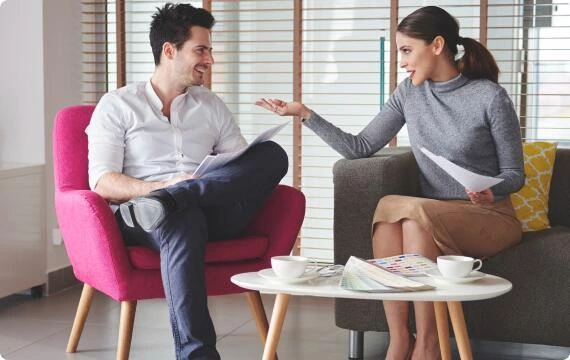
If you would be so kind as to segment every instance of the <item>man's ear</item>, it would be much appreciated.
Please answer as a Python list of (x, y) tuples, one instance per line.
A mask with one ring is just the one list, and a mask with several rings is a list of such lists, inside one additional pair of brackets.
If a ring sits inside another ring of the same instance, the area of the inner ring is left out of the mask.
[(168, 59), (172, 59), (174, 56), (176, 50), (175, 45), (169, 42), (165, 42), (162, 47), (162, 54)]
[(445, 47), (445, 40), (441, 35), (437, 35), (433, 40), (431, 44), (432, 51), (435, 55), (439, 55), (444, 51)]

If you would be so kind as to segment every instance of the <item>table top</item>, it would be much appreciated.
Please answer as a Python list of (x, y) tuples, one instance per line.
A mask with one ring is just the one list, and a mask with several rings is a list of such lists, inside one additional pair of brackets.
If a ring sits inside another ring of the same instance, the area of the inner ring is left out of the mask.
[(242, 288), (259, 291), (263, 293), (277, 294), (281, 293), (293, 295), (340, 298), (413, 301), (468, 301), (494, 298), (506, 293), (512, 289), (512, 284), (506, 279), (488, 274), (482, 278), (471, 283), (457, 284), (441, 282), (429, 277), (412, 277), (413, 280), (434, 286), (435, 289), (423, 291), (378, 293), (361, 292), (345, 290), (338, 285), (342, 276), (326, 277), (319, 277), (305, 282), (292, 284), (277, 280), (272, 280), (262, 277), (256, 271), (232, 276), (231, 281)]

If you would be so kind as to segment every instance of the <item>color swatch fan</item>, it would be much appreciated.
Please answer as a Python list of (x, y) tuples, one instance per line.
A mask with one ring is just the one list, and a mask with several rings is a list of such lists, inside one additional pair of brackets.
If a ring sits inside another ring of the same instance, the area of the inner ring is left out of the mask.
[(425, 273), (438, 267), (435, 262), (419, 254), (403, 254), (390, 257), (368, 260), (368, 261), (377, 265), (392, 273), (404, 276), (425, 276)]

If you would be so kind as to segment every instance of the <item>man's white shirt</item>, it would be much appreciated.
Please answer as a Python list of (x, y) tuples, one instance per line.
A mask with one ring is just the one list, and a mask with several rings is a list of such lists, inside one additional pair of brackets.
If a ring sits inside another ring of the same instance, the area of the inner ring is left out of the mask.
[(132, 84), (110, 92), (103, 96), (96, 107), (89, 125), (86, 130), (89, 140), (89, 184), (92, 190), (103, 174), (110, 172), (119, 172), (141, 180), (154, 181), (164, 181), (182, 173), (191, 174), (204, 158), (211, 153), (221, 153), (237, 151), (248, 145), (230, 111), (219, 97), (204, 87), (198, 86), (189, 87), (185, 93), (178, 96), (172, 102), (170, 112), (170, 122), (162, 113), (162, 103), (149, 81)]

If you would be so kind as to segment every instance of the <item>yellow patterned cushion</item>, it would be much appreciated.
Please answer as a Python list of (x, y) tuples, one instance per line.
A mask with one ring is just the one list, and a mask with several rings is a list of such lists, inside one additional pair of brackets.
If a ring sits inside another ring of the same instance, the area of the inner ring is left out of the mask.
[(515, 209), (516, 215), (522, 225), (523, 231), (535, 231), (545, 229), (550, 227), (548, 216), (548, 205), (550, 184), (552, 176), (557, 144), (546, 142), (523, 143), (524, 159), (524, 166), (526, 177), (525, 185), (516, 193), (511, 194), (511, 200)]

